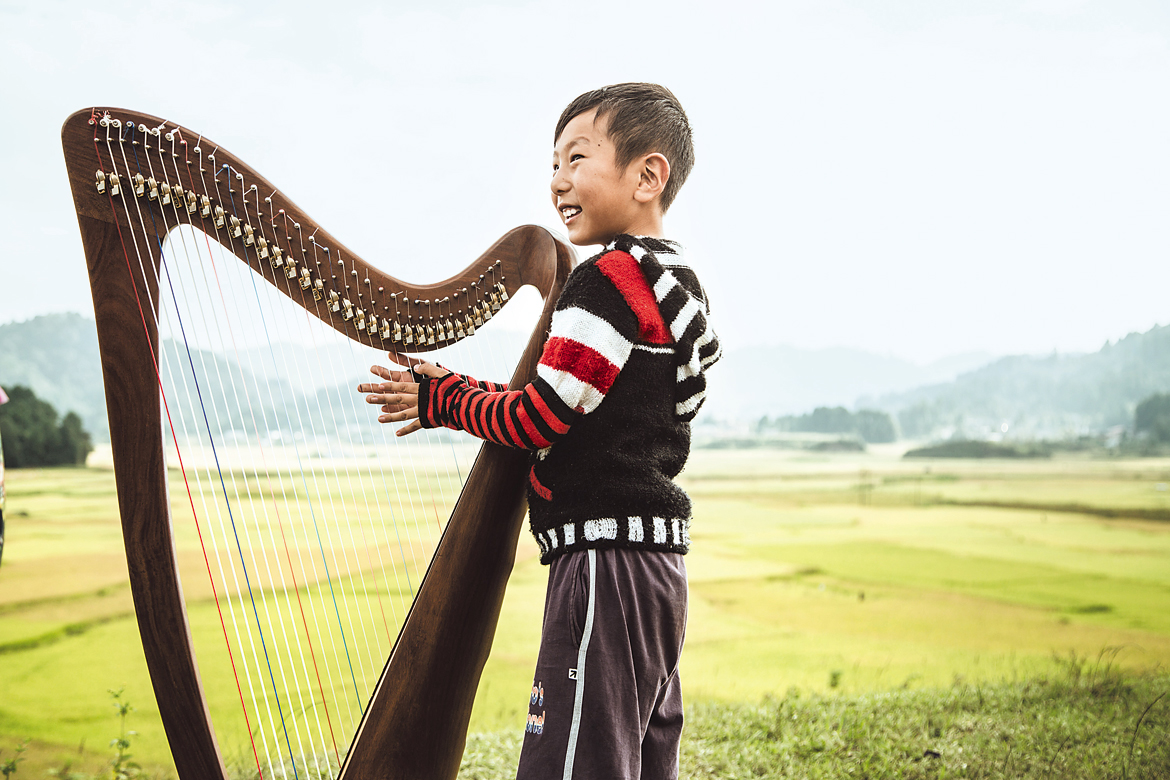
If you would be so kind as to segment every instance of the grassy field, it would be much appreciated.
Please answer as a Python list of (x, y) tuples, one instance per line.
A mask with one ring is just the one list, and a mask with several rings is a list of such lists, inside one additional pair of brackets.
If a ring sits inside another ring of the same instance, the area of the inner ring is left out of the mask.
[[(748, 721), (782, 702), (838, 701), (845, 709), (876, 695), (927, 696), (939, 691), (996, 690), (1009, 699), (1037, 680), (1066, 679), (1072, 666), (1130, 675), (1166, 668), (1170, 659), (1170, 522), (1148, 519), (1169, 506), (1170, 461), (902, 461), (893, 450), (869, 454), (829, 455), (723, 451), (696, 452), (683, 481), (695, 500), (694, 549), (687, 559), (691, 585), (691, 608), (682, 673), (689, 702), (698, 703), (691, 747), (699, 751), (710, 724), (728, 716)], [(108, 761), (117, 726), (107, 689), (120, 688), (137, 710), (130, 717), (135, 758), (151, 770), (166, 769), (168, 754), (146, 674), (126, 578), (112, 476), (106, 469), (10, 470), (7, 541), (0, 583), (0, 764), (25, 737), (30, 740), (20, 772), (30, 777), (67, 764), (92, 772)], [(530, 538), (522, 543), (491, 658), (476, 703), (471, 730), (506, 754), (517, 744), (502, 734), (521, 733), (537, 645), (545, 576)], [(213, 647), (218, 624), (206, 599), (191, 608), (197, 643)], [(241, 757), (239, 736), (221, 735), (229, 760)], [(213, 683), (208, 698), (224, 696)]]

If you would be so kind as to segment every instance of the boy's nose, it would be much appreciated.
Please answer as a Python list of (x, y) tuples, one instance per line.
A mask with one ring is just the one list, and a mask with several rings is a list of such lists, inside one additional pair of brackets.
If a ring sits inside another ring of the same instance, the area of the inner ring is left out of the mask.
[(558, 170), (551, 179), (550, 186), (551, 189), (554, 194), (562, 194), (568, 191), (569, 185), (565, 176)]

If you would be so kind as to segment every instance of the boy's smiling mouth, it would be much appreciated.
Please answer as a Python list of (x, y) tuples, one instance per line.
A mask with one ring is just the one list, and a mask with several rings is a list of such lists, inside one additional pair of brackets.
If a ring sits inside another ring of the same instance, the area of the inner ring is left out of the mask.
[(559, 208), (566, 223), (574, 217), (581, 213), (582, 209), (578, 206), (574, 205), (561, 205)]

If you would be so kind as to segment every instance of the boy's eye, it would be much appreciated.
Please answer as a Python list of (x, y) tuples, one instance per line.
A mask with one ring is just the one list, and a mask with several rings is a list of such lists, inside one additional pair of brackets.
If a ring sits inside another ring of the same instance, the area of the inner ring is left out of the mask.
[(578, 159), (583, 159), (583, 155), (581, 154), (573, 154), (570, 158), (570, 162), (574, 162)]

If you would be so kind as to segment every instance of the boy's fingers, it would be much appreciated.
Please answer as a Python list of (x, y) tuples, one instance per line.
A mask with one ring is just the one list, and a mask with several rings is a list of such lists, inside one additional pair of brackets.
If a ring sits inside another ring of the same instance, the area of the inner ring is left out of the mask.
[(409, 371), (400, 371), (388, 369), (382, 366), (376, 365), (370, 367), (370, 372), (386, 380), (397, 382), (412, 382), (413, 378)]
[(433, 364), (425, 361), (421, 361), (414, 365), (413, 369), (415, 373), (424, 375), (433, 378), (439, 378), (445, 376), (451, 372)]
[(366, 403), (373, 405), (387, 405), (409, 407), (417, 407), (418, 403), (418, 398), (417, 394), (407, 393), (374, 393), (366, 396)]
[(418, 418), (418, 411), (416, 406), (406, 408), (400, 411), (382, 414), (378, 416), (378, 421), (382, 423), (400, 422)]
[(403, 426), (396, 431), (396, 436), (403, 436), (411, 434), (422, 429), (422, 424), (417, 420), (415, 420), (407, 425)]
[(357, 391), (365, 393), (401, 393), (417, 395), (418, 391), (418, 385), (413, 382), (388, 382), (384, 383), (362, 383), (357, 386)]
[(391, 361), (397, 365), (407, 367), (412, 365), (418, 362), (418, 359), (410, 355), (389, 351), (387, 354)]

